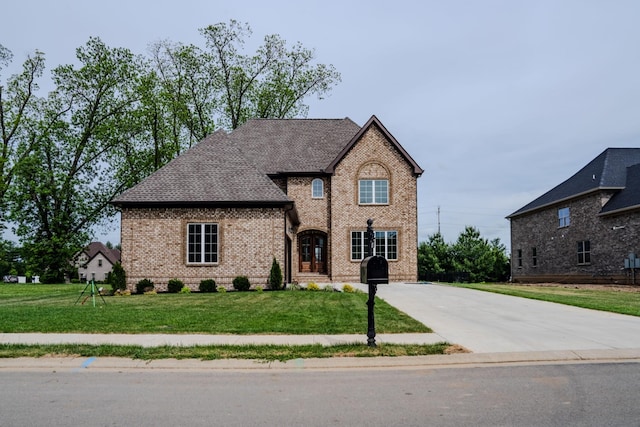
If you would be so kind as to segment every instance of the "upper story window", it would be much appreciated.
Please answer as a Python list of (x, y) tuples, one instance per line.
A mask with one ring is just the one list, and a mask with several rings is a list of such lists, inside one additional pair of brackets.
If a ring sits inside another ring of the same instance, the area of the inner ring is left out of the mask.
[(522, 267), (523, 266), (522, 259), (522, 249), (518, 249), (517, 252), (517, 265), (518, 267)]
[(359, 180), (359, 204), (389, 204), (388, 180), (384, 179), (378, 179), (374, 180), (368, 179)]
[(558, 213), (559, 225), (560, 228), (564, 227), (568, 227), (570, 224), (570, 208), (568, 207), (564, 207), (566, 208), (562, 208), (558, 209)]
[(317, 178), (312, 181), (312, 198), (323, 198), (324, 194), (324, 184), (322, 179), (318, 178)]
[(189, 223), (187, 235), (187, 264), (205, 264), (218, 262), (218, 224), (212, 223)]
[(102, 267), (103, 265), (103, 261), (102, 259), (98, 259), (98, 267)]

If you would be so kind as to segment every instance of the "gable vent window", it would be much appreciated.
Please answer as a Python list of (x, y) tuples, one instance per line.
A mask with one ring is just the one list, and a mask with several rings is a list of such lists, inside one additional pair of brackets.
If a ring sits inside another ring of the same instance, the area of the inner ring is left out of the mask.
[(570, 208), (568, 207), (564, 207), (566, 208), (562, 208), (558, 209), (559, 228), (566, 227), (570, 226)]
[(579, 265), (590, 264), (590, 241), (586, 240), (587, 241), (581, 241), (577, 242), (578, 262)]
[(359, 180), (359, 204), (388, 204), (389, 197), (388, 196), (388, 180)]
[(190, 264), (206, 264), (218, 262), (218, 224), (212, 223), (189, 223), (187, 237), (187, 262)]
[(323, 180), (319, 178), (317, 178), (312, 181), (312, 198), (323, 198), (324, 194), (323, 184)]

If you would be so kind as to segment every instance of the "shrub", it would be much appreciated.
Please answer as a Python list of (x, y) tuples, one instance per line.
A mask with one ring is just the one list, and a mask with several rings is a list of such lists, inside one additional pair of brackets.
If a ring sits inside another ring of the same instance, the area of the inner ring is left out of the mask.
[(167, 289), (169, 293), (179, 293), (182, 289), (184, 287), (184, 283), (181, 280), (177, 279), (170, 279), (168, 283)]
[(355, 288), (349, 284), (344, 284), (342, 288), (343, 292), (348, 293), (353, 293), (355, 292)]
[(140, 294), (142, 294), (149, 291), (154, 290), (154, 283), (149, 279), (141, 279), (136, 285), (136, 292)]
[(258, 292), (263, 292), (263, 287), (258, 285), (258, 286), (255, 287), (255, 290)]
[(216, 283), (214, 279), (205, 279), (200, 282), (199, 289), (200, 292), (216, 292), (217, 290)]
[(114, 293), (119, 290), (122, 291), (126, 289), (126, 274), (121, 264), (118, 261), (113, 267), (111, 272), (108, 275), (108, 282), (111, 286)]
[(320, 290), (320, 289), (319, 285), (314, 282), (309, 282), (306, 288), (306, 289), (310, 291), (316, 291)]
[(270, 272), (269, 281), (269, 287), (274, 290), (280, 290), (282, 287), (283, 279), (282, 272), (280, 266), (275, 257), (274, 256)]
[(247, 276), (238, 276), (234, 278), (232, 283), (235, 290), (240, 291), (248, 291), (250, 288), (250, 282)]
[(218, 289), (217, 287), (217, 292), (220, 293), (226, 293), (227, 291), (228, 290), (224, 287), (219, 287)]
[(187, 286), (183, 286), (180, 291), (179, 293), (184, 294), (189, 294), (191, 293), (191, 289)]

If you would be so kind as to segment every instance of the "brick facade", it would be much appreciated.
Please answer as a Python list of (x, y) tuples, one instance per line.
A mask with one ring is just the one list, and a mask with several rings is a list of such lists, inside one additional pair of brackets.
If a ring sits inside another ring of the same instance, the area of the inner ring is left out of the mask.
[[(512, 280), (519, 282), (596, 283), (614, 283), (631, 284), (630, 270), (624, 270), (624, 259), (632, 252), (640, 255), (640, 243), (637, 238), (640, 233), (640, 212), (632, 211), (619, 215), (599, 215), (602, 208), (611, 196), (612, 192), (600, 191), (584, 197), (574, 199), (528, 214), (511, 218)], [(578, 245), (579, 241), (590, 241), (590, 262), (586, 264), (578, 264)], [(570, 225), (566, 227), (559, 227), (558, 208), (570, 208)], [(533, 248), (535, 248), (537, 265), (533, 265)], [(522, 254), (520, 266), (519, 250)]]
[[(253, 121), (250, 127), (294, 124), (304, 126), (337, 129), (341, 145), (334, 148), (320, 163), (324, 169), (306, 165), (291, 166), (284, 162), (267, 174), (263, 171), (273, 166), (268, 161), (259, 168), (240, 158), (233, 142), (207, 139), (115, 201), (121, 210), (122, 264), (127, 274), (127, 286), (133, 290), (137, 282), (145, 278), (153, 281), (159, 291), (165, 290), (169, 279), (178, 278), (195, 291), (202, 279), (214, 279), (219, 286), (231, 287), (232, 279), (239, 275), (248, 276), (253, 286), (266, 284), (274, 256), (280, 264), (285, 279), (294, 282), (360, 282), (360, 260), (351, 260), (351, 233), (366, 230), (368, 218), (374, 219), (373, 230), (397, 232), (397, 259), (389, 260), (389, 281), (413, 281), (417, 279), (417, 179), (422, 171), (374, 116), (358, 133), (350, 120), (338, 121), (339, 127), (332, 121)], [(195, 265), (187, 263), (188, 223), (214, 223), (218, 225), (218, 260), (215, 264)], [(388, 203), (364, 205), (359, 203), (359, 181), (363, 180), (388, 180)], [(313, 154), (327, 148), (326, 141), (336, 135), (324, 133), (304, 133), (305, 143), (298, 141), (298, 133), (288, 136), (308, 153), (310, 145), (317, 144)], [(301, 258), (300, 248), (303, 241), (322, 242), (325, 248), (321, 262), (317, 262), (315, 245), (311, 250), (314, 268)], [(273, 147), (269, 139), (278, 134), (266, 131), (246, 134), (246, 138), (267, 138), (265, 151)], [(229, 170), (220, 150), (224, 151), (244, 169)], [(323, 197), (312, 197), (313, 179), (322, 179)], [(227, 198), (225, 202), (237, 207), (214, 207), (220, 198)], [(245, 149), (254, 155), (259, 151), (252, 147)], [(269, 200), (271, 208), (264, 207), (262, 200)], [(189, 199), (194, 205), (207, 207), (187, 207)], [(279, 156), (292, 156), (286, 149)], [(279, 157), (274, 155), (272, 161), (279, 162)], [(199, 161), (199, 169), (191, 167)], [(225, 135), (214, 134), (222, 140)], [(191, 192), (184, 197), (185, 188)]]
[[(370, 218), (374, 220), (373, 226), (374, 230), (398, 231), (398, 261), (389, 261), (389, 271), (390, 281), (417, 281), (417, 179), (408, 163), (377, 127), (372, 126), (336, 167), (332, 180), (331, 218), (332, 226), (330, 239), (332, 243), (331, 263), (332, 279), (336, 281), (359, 281), (360, 261), (351, 261), (351, 231), (366, 231), (366, 221)], [(389, 205), (359, 205), (358, 200), (358, 179), (389, 179)]]
[[(157, 290), (164, 291), (169, 280), (173, 278), (180, 279), (193, 290), (197, 290), (202, 279), (215, 279), (218, 285), (230, 288), (233, 278), (239, 275), (247, 275), (253, 286), (258, 285), (265, 286), (274, 255), (284, 269), (285, 242), (284, 238), (285, 218), (284, 209), (278, 208), (209, 209), (205, 208), (190, 209), (186, 208), (123, 208), (121, 215), (121, 230), (122, 264), (127, 274), (127, 287), (133, 291), (137, 282), (146, 278), (153, 281)], [(187, 265), (186, 260), (186, 225), (190, 223), (211, 222), (218, 224), (219, 240), (219, 260), (215, 265)]]

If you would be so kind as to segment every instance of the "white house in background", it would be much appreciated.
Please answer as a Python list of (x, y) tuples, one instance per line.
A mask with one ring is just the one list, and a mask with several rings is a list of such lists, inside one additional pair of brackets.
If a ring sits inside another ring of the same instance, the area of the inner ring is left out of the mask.
[(91, 280), (100, 281), (106, 280), (108, 275), (112, 270), (113, 265), (120, 262), (120, 250), (116, 249), (110, 249), (101, 242), (92, 242), (77, 255), (75, 265), (78, 269), (78, 276), (81, 281)]

